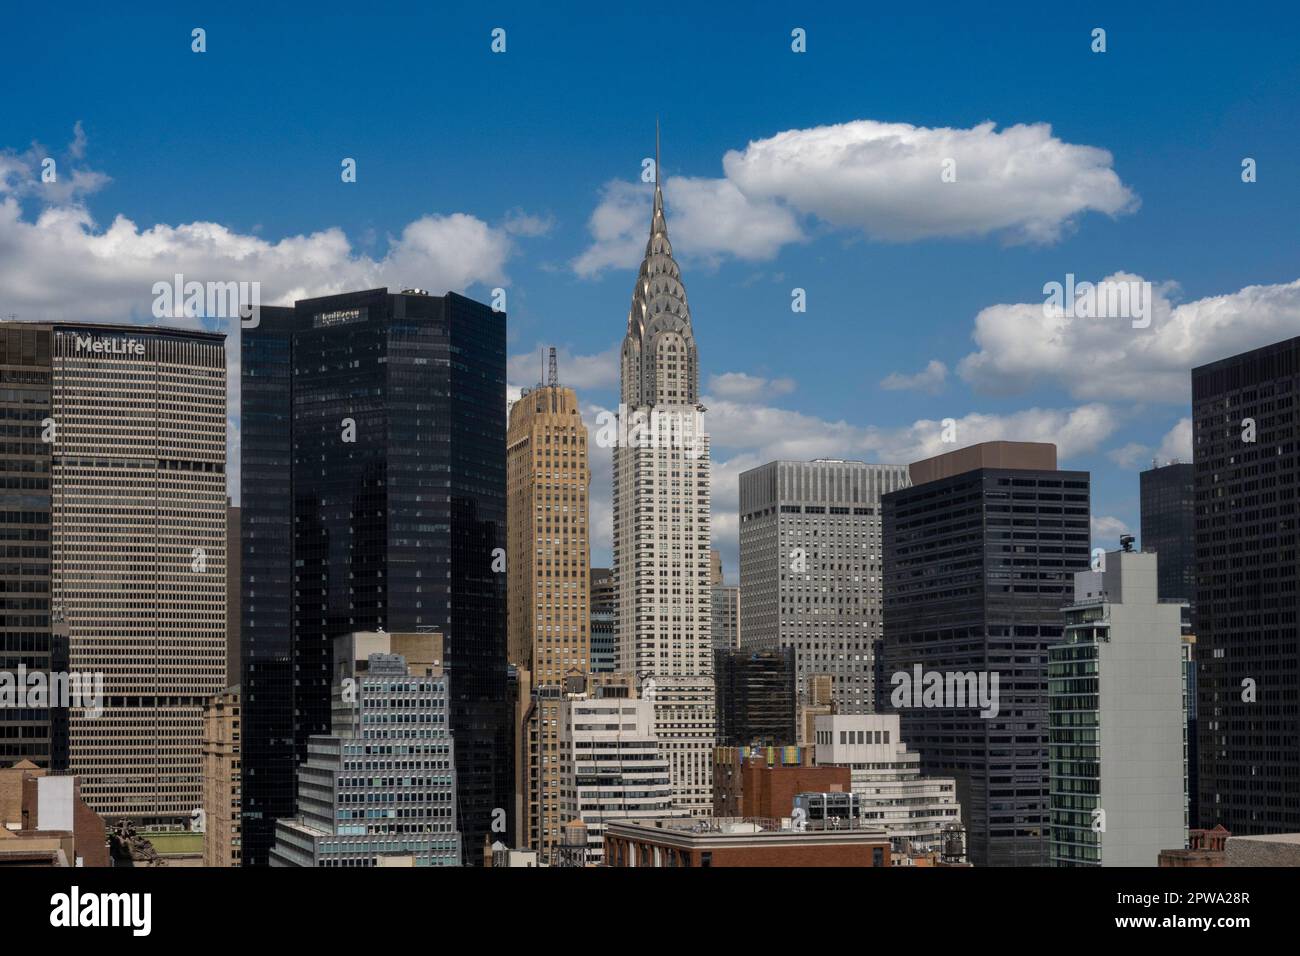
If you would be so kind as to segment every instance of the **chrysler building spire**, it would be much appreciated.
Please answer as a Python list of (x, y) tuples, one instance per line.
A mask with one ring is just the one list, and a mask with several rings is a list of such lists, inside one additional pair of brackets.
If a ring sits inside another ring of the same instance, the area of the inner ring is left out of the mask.
[(698, 364), (687, 297), (669, 239), (661, 187), (659, 129), (656, 122), (655, 187), (649, 238), (634, 290), (621, 357), (622, 401), (630, 407), (651, 406), (659, 404), (698, 405)]

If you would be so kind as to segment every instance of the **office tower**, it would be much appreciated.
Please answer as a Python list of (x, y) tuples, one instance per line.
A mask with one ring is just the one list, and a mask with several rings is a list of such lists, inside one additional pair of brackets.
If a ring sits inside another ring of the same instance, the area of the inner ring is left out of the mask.
[(859, 796), (863, 823), (885, 829), (896, 855), (943, 853), (949, 827), (961, 827), (961, 809), (957, 797), (955, 778), (922, 774), (919, 753), (910, 750), (900, 736), (900, 717), (895, 714), (874, 715), (842, 715), (818, 717), (816, 724), (815, 757), (816, 765), (847, 767), (850, 771), (852, 792)]
[(875, 709), (874, 643), (881, 637), (881, 495), (908, 486), (907, 466), (868, 464), (854, 461), (818, 460), (810, 462), (774, 461), (740, 474), (740, 523), (741, 640), (743, 649), (794, 648), (800, 705), (811, 705), (809, 678), (825, 673), (833, 678), (832, 700), (838, 713), (872, 713)]
[[(52, 516), (51, 479), (54, 449), (48, 424), (52, 419), (53, 368), (50, 327), (24, 323), (0, 322), (0, 449), (0, 533), (3, 537), (3, 559), (0, 563), (0, 584), (6, 596), (0, 609), (0, 671), (15, 675), (21, 670), (48, 674), (67, 670), (67, 641), (53, 618), (51, 579)], [(15, 700), (0, 707), (0, 768), (26, 762), (44, 770), (67, 770), (68, 710), (56, 707), (17, 707)]]
[(262, 308), (258, 327), (242, 329), (243, 385), (241, 526), (243, 539), (243, 658), (245, 865), (266, 865), (274, 819), (295, 813), (293, 768), (306, 760), (309, 737), (329, 732), (330, 641), (341, 634), (381, 627), (391, 632), (436, 629), (446, 636), (445, 666), (453, 688), (451, 726), (456, 738), (459, 827), (475, 860), (493, 823), (511, 807), (512, 739), (507, 677), (505, 606), (505, 315), (459, 295), (378, 289), (297, 301), (292, 310)]
[(763, 651), (715, 650), (715, 677), (717, 701), (717, 739), (719, 747), (761, 746), (790, 747), (797, 743), (794, 653), (792, 647)]
[(612, 570), (604, 568), (592, 568), (590, 572), (591, 614), (590, 637), (590, 673), (610, 673), (614, 671), (617, 652), (617, 590)]
[(1159, 599), (1182, 601), (1194, 606), (1196, 585), (1195, 572), (1195, 477), (1193, 464), (1176, 462), (1140, 472), (1141, 542), (1142, 551), (1159, 553)]
[(561, 706), (561, 810), (567, 823), (579, 819), (586, 827), (586, 864), (598, 865), (602, 862), (604, 834), (608, 821), (685, 816), (687, 811), (674, 808), (669, 762), (654, 731), (655, 709), (650, 701), (627, 697), (604, 697), (598, 688), (595, 697), (566, 699)]
[(1300, 565), (1292, 503), (1300, 490), (1300, 469), (1294, 437), (1295, 396), (1300, 385), (1300, 338), (1293, 338), (1192, 370), (1193, 428), (1196, 489), (1196, 638), (1199, 752), (1199, 823), (1207, 828), (1220, 823), (1237, 836), (1300, 831), (1300, 803), (1295, 797), (1300, 780), (1300, 652), (1296, 600)]
[[(974, 865), (1045, 865), (1048, 818), (1046, 647), (1061, 640), (1063, 607), (1072, 593), (1072, 574), (1090, 565), (1089, 474), (1057, 469), (1054, 445), (990, 441), (910, 465), (911, 487), (883, 496), (885, 604), (884, 646), (889, 683), (879, 690), (882, 706), (900, 714), (902, 737), (921, 755), (924, 774), (955, 777), (967, 829), (967, 854)], [(922, 691), (937, 679), (941, 683), (938, 705)]]
[(1181, 845), (1186, 834), (1184, 746), (1185, 722), (1180, 604), (1159, 601), (1157, 555), (1126, 550), (1107, 553), (1101, 569), (1075, 573), (1073, 601), (1065, 607), (1065, 640), (1048, 648), (1048, 694), (1050, 785), (1050, 861), (1053, 866), (1156, 866), (1162, 849)]
[(552, 848), (561, 841), (564, 820), (560, 815), (559, 717), (566, 681), (574, 681), (584, 692), (590, 657), (589, 510), (590, 476), (586, 433), (574, 390), (559, 384), (553, 348), (548, 383), (524, 392), (510, 410), (506, 444), (508, 500), (507, 562), (508, 574), (508, 660), (517, 667), (519, 685), (516, 720), (516, 775), (517, 837), (522, 846), (540, 851), (543, 861), (550, 858)]
[[(10, 488), (28, 486), (31, 502), (4, 519), (21, 528), (4, 570), (30, 581), (20, 617), (6, 615), (7, 648), (18, 625), (35, 666), (52, 665), (67, 640), (67, 672), (102, 682), (102, 706), (72, 706), (67, 713), (68, 769), (80, 777), (84, 801), (101, 816), (144, 826), (185, 823), (201, 800), (202, 710), (209, 696), (225, 687), (226, 374), (223, 335), (170, 329), (77, 323), (3, 323), (4, 366), (16, 385), (6, 400), (23, 408), (22, 427), (38, 424), (41, 432), (6, 467), (16, 472)], [(56, 716), (28, 711), (19, 722), (55, 725), (30, 738), (49, 751), (59, 739)]]
[(715, 729), (710, 580), (710, 467), (708, 439), (701, 424), (698, 357), (686, 295), (669, 241), (660, 186), (656, 180), (650, 234), (633, 295), (621, 356), (620, 434), (613, 443), (613, 562), (618, 591), (618, 671), (634, 674), (642, 682), (641, 696), (654, 702), (656, 733), (669, 756), (676, 805), (703, 816), (712, 811), (711, 774)]
[(298, 817), (277, 821), (276, 842), (270, 854), (270, 865), (288, 867), (461, 866), (461, 838), (457, 828), (457, 798), (454, 732), (449, 728), (453, 690), (443, 666), (445, 648), (442, 635), (430, 632), (408, 633), (358, 632), (335, 638), (331, 733), (310, 738), (307, 762), (301, 767)]
[(738, 649), (740, 645), (740, 590), (738, 586), (728, 586), (724, 582), (720, 553), (715, 549), (711, 551), (712, 558), (711, 581), (711, 639), (714, 650)]
[(241, 780), (241, 711), (239, 686), (234, 686), (210, 698), (203, 715), (204, 732), (202, 744), (203, 808), (205, 821), (204, 865), (210, 867), (236, 867), (241, 865), (242, 853), (241, 839), (242, 819)]

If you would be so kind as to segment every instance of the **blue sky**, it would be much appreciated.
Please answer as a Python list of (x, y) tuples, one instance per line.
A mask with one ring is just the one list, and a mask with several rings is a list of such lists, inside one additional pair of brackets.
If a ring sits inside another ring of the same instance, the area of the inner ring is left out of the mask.
[[(1098, 544), (1137, 524), (1137, 471), (1155, 455), (1186, 450), (1187, 367), (1300, 332), (1296, 213), (1300, 206), (1300, 60), (1293, 51), (1297, 14), (1280, 6), (1072, 5), (927, 6), (917, 13), (798, 4), (748, 4), (734, 14), (691, 5), (325, 4), (279, 13), (266, 4), (144, 4), (129, 13), (88, 4), (11, 8), (0, 43), (4, 108), (0, 117), (0, 315), (150, 321), (151, 283), (181, 269), (202, 279), (259, 279), (266, 299), (368, 283), (508, 292), (513, 385), (532, 385), (542, 343), (562, 347), (561, 372), (593, 410), (616, 402), (610, 351), (621, 337), (649, 214), (649, 187), (637, 182), (660, 116), (669, 223), (692, 308), (715, 439), (717, 537), (735, 577), (735, 476), (772, 456), (889, 459), (935, 451), (940, 419), (957, 419), (959, 444), (990, 437), (1061, 438), (1063, 465), (1092, 471)], [(1112, 319), (1060, 331), (1040, 318), (1044, 284), (1070, 273), (1090, 282), (1118, 273), (1152, 282), (1158, 301), (1150, 330)], [(592, 498), (607, 509), (608, 464), (599, 450)], [(608, 560), (608, 520), (597, 517), (592, 560)], [(58, 162), (58, 188), (33, 184), (45, 156)], [(929, 369), (911, 388), (882, 388), (886, 378)], [(958, 180), (941, 184), (937, 162), (953, 153)], [(357, 183), (340, 182), (342, 158), (357, 160)], [(191, 52), (192, 28), (206, 29), (207, 52)], [(806, 29), (807, 53), (791, 52), (793, 28)], [(506, 29), (506, 53), (491, 52), (491, 30)], [(793, 288), (806, 290), (807, 312), (790, 311)], [(1244, 157), (1257, 161), (1257, 182), (1241, 182)], [(1093, 28), (1106, 29), (1106, 52), (1091, 52)]]

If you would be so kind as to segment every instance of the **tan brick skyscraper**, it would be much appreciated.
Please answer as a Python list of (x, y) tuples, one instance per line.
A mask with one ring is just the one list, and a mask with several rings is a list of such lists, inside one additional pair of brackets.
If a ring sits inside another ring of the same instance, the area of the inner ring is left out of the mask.
[(587, 436), (574, 390), (558, 384), (552, 350), (549, 383), (525, 392), (511, 409), (507, 433), (507, 495), (508, 655), (519, 670), (519, 701), (516, 716), (516, 828), (520, 844), (541, 851), (544, 861), (561, 839), (559, 717), (567, 687), (583, 691), (590, 658), (589, 534), (589, 466)]

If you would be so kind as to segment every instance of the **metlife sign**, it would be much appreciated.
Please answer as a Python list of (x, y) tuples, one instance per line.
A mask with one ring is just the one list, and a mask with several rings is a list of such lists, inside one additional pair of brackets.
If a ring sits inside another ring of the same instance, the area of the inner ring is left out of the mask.
[(127, 355), (143, 356), (145, 352), (145, 346), (143, 342), (133, 338), (104, 338), (75, 335), (75, 351), (79, 353), (88, 352), (98, 354)]

